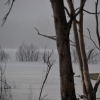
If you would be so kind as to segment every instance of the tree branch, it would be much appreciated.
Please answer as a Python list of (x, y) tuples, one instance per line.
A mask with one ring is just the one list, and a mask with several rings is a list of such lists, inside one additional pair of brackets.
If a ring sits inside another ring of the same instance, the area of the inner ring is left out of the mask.
[(72, 13), (70, 19), (68, 23), (68, 27), (66, 33), (66, 37), (64, 38), (67, 38), (69, 36), (72, 23), (72, 22), (78, 15), (83, 9), (83, 8), (85, 4), (86, 0), (84, 0), (83, 4), (82, 5), (76, 14), (75, 13), (74, 17)]
[(1, 80), (0, 81), (6, 85), (10, 88), (12, 87), (5, 82), (6, 81)]
[(89, 60), (91, 55), (94, 50), (95, 49), (91, 49), (89, 52), (87, 59), (87, 62)]
[(49, 36), (41, 34), (40, 33), (37, 28), (34, 27), (37, 31), (39, 33), (37, 34), (47, 38), (54, 40), (56, 40), (56, 36)]
[(82, 11), (85, 4), (86, 0), (84, 0), (83, 4), (82, 5), (79, 9), (79, 11), (75, 14), (74, 18), (76, 18), (77, 15)]
[[(88, 10), (83, 9), (83, 11), (89, 14), (100, 14), (100, 12), (95, 13), (87, 11)], [(80, 8), (78, 8), (74, 11), (76, 11)]]
[(46, 47), (44, 52), (47, 54), (45, 58), (45, 62), (47, 65), (47, 69), (45, 77), (42, 84), (39, 96), (39, 100), (42, 100), (45, 96), (41, 99), (42, 92), (45, 84), (47, 80), (49, 73), (51, 69), (51, 68), (55, 62), (56, 61), (52, 58), (53, 54), (53, 49), (51, 52), (47, 51), (46, 53)]
[[(97, 0), (97, 2), (95, 4), (95, 9), (96, 15), (95, 13), (96, 21), (96, 32), (99, 44), (99, 48), (100, 48), (100, 38), (98, 25), (98, 17), (97, 12), (98, 8), (97, 10), (98, 6), (98, 4), (99, 0)], [(99, 85), (100, 83), (100, 73), (99, 75), (97, 81), (94, 87), (94, 93), (96, 93)], [(99, 49), (99, 50), (100, 50), (100, 49)]]
[(98, 40), (99, 46), (100, 48), (100, 37), (99, 32), (99, 28), (98, 25), (99, 27), (98, 20), (98, 16), (97, 12), (98, 8), (97, 10), (98, 6), (98, 4), (99, 0), (97, 0), (97, 2), (95, 4), (95, 9), (96, 15), (95, 13), (96, 23), (96, 32)]
[[(38, 35), (51, 39), (56, 41), (56, 36), (49, 36), (41, 34), (40, 33), (38, 29), (34, 27), (35, 29), (38, 33)], [(73, 44), (69, 44), (72, 46), (75, 46), (75, 44), (72, 40), (68, 40)]]
[[(71, 18), (71, 15), (66, 7), (64, 5), (64, 8), (70, 18)], [(76, 19), (74, 19), (77, 24), (79, 24), (79, 20), (78, 22)]]
[[(12, 2), (10, 8), (8, 12), (4, 17), (2, 21), (3, 21), (2, 25), (0, 26), (2, 27), (6, 21), (8, 17), (8, 16), (10, 13), (12, 9), (13, 5), (15, 1), (16, 0), (12, 0)], [(10, 0), (8, 0), (6, 4), (9, 4), (10, 2)]]
[(100, 14), (100, 12), (93, 13), (88, 11), (84, 9), (83, 10), (83, 11), (89, 14)]
[(100, 48), (99, 48), (91, 37), (90, 31), (87, 27), (87, 29), (89, 33), (89, 37), (88, 37), (84, 35), (86, 38), (90, 39), (98, 50), (100, 50)]
[(100, 73), (97, 80), (97, 81), (94, 87), (94, 92), (96, 93), (99, 85), (100, 83)]
[(64, 8), (67, 13), (70, 18), (71, 16), (67, 8), (64, 6)]

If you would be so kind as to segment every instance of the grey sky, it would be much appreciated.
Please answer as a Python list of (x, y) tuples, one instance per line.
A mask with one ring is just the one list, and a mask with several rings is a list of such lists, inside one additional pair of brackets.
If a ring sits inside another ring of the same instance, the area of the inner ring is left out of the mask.
[[(40, 33), (48, 35), (55, 35), (55, 32), (53, 19), (52, 15), (53, 15), (51, 6), (50, 1), (51, 0), (16, 0), (14, 4), (13, 8), (6, 22), (2, 28), (0, 26), (0, 45), (4, 48), (16, 48), (20, 46), (22, 42), (24, 42), (28, 44), (32, 43), (40, 47), (47, 45), (49, 45), (49, 47), (54, 48), (56, 47), (56, 45), (55, 41), (47, 39), (43, 37), (37, 35), (36, 33), (37, 33), (35, 29), (33, 28), (36, 27), (40, 32)], [(87, 27), (91, 29), (92, 34), (93, 38), (97, 36), (94, 35), (95, 30), (95, 26), (93, 25), (95, 22), (95, 17), (90, 17), (92, 16), (86, 14), (84, 15), (85, 21), (84, 23), (85, 25), (84, 29), (86, 34), (86, 32), (88, 33), (86, 29)], [(2, 24), (2, 20), (4, 16), (7, 12), (9, 8), (9, 7), (7, 4), (6, 6), (4, 5), (7, 0), (0, 0), (0, 25)], [(95, 10), (94, 11), (95, 4), (93, 3), (97, 0), (87, 0), (86, 6), (85, 9), (89, 9), (87, 10), (94, 12)], [(76, 7), (79, 3), (79, 0), (74, 0)], [(100, 10), (100, 5), (99, 8)]]

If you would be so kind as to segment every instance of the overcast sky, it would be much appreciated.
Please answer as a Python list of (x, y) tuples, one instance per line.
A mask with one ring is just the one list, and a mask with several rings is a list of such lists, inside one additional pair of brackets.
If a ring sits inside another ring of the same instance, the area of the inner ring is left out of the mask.
[[(41, 34), (50, 35), (55, 35), (55, 32), (53, 19), (52, 14), (53, 16), (50, 0), (15, 0), (15, 2), (12, 10), (11, 11), (10, 15), (9, 15), (7, 20), (3, 27), (0, 27), (0, 45), (4, 48), (18, 48), (24, 41), (27, 45), (28, 44), (34, 43), (32, 44), (39, 46), (37, 47), (42, 47), (46, 45), (47, 45), (51, 48), (56, 48), (56, 42), (52, 40), (47, 39), (38, 35), (37, 36), (37, 31), (33, 28), (35, 27), (39, 30)], [(84, 14), (84, 31), (87, 36), (88, 34), (86, 27), (90, 28), (91, 32), (92, 35), (95, 40), (98, 40), (96, 39), (95, 30), (95, 16), (91, 17), (92, 16), (85, 13)], [(9, 8), (9, 6), (7, 5), (3, 5), (8, 1), (6, 0), (0, 0), (0, 25), (2, 24), (2, 20), (4, 16), (7, 12)], [(97, 0), (87, 0), (87, 2), (85, 8), (86, 9), (92, 12), (96, 11), (95, 10), (95, 1)], [(75, 6), (75, 7), (79, 7), (79, 0), (74, 0)], [(99, 11), (100, 9), (100, 4), (99, 6)], [(66, 3), (65, 1), (65, 4), (67, 7)], [(100, 18), (99, 19), (100, 21)]]

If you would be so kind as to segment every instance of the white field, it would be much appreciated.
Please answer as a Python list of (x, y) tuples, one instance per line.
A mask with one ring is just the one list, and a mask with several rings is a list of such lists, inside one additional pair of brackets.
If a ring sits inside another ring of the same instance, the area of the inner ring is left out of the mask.
[[(7, 62), (6, 67), (5, 75), (8, 83), (13, 88), (12, 91), (13, 100), (28, 100), (28, 99), (29, 94), (32, 94), (33, 98), (32, 100), (38, 100), (40, 90), (43, 79), (45, 75), (46, 68), (46, 64), (45, 64), (41, 62), (17, 62), (14, 60)], [(57, 61), (52, 67), (48, 78), (45, 86), (43, 90), (43, 92), (42, 97), (47, 94), (48, 94), (45, 99), (46, 100), (61, 100), (60, 97), (60, 87), (59, 70), (59, 65)], [(76, 77), (75, 78), (75, 82), (76, 94), (82, 94), (81, 79)], [(100, 66), (99, 64), (97, 65), (89, 65), (90, 73), (100, 73)], [(75, 73), (75, 76), (80, 74), (79, 69), (79, 68), (78, 64), (73, 64), (73, 69)], [(100, 85), (97, 93), (97, 97), (100, 97)], [(94, 85), (95, 81), (92, 80), (93, 85)]]
[[(27, 100), (27, 99), (29, 92), (29, 88), (31, 87), (33, 94), (33, 98), (34, 100), (38, 100), (38, 98), (41, 86), (42, 81), (44, 76), (45, 76), (46, 66), (46, 65), (42, 63), (38, 63), (34, 62), (33, 63), (27, 62), (7, 62), (6, 72), (5, 73), (7, 81), (12, 87), (13, 88), (12, 90), (13, 100)], [(49, 95), (45, 98), (48, 98), (50, 100), (60, 100), (60, 89), (59, 72), (59, 67), (57, 62), (52, 68), (49, 75), (47, 82), (43, 91), (43, 95), (47, 94)], [(75, 78), (75, 84), (76, 90), (76, 94), (82, 94), (81, 81), (81, 79), (76, 77)], [(90, 72), (100, 72), (100, 66), (98, 65), (88, 65), (92, 68), (90, 68)], [(78, 75), (79, 75), (79, 70), (78, 65), (74, 64), (73, 66), (74, 68), (75, 76)], [(100, 86), (98, 90), (97, 96), (100, 97)], [(92, 81), (93, 85), (95, 82), (96, 81)]]

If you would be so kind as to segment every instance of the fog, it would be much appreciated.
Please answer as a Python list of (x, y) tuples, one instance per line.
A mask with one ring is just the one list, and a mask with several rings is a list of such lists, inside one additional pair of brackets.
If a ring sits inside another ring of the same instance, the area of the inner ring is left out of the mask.
[[(3, 27), (0, 27), (0, 45), (4, 48), (18, 48), (24, 41), (26, 44), (30, 44), (32, 43), (38, 46), (38, 47), (42, 47), (46, 45), (51, 48), (56, 48), (56, 42), (52, 40), (42, 37), (38, 35), (37, 36), (37, 31), (33, 28), (35, 27), (39, 30), (41, 34), (49, 35), (54, 36), (55, 34), (55, 29), (53, 19), (53, 14), (51, 5), (50, 0), (16, 0), (14, 4), (10, 14), (8, 17), (6, 22)], [(90, 28), (92, 36), (96, 42), (98, 41), (96, 41), (95, 28), (95, 16), (93, 15), (89, 15), (85, 13), (84, 14), (84, 32), (88, 37), (88, 33), (87, 28)], [(9, 5), (5, 5), (5, 2), (6, 4), (7, 0), (0, 0), (0, 25), (2, 24), (2, 20), (5, 15), (8, 11), (9, 9)], [(91, 11), (91, 12), (95, 12), (95, 4), (96, 0), (88, 0), (86, 4), (85, 9)], [(79, 7), (79, 0), (74, 0), (75, 6), (75, 8)], [(90, 41), (86, 39), (84, 40), (89, 43), (87, 44), (90, 45), (91, 45)], [(74, 33), (71, 30), (71, 39), (73, 39), (72, 33)], [(65, 6), (67, 6), (67, 4), (65, 1)], [(100, 7), (100, 5), (98, 9), (99, 11)], [(99, 19), (100, 21), (100, 18)]]

